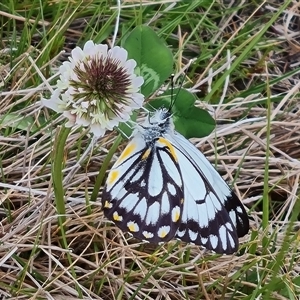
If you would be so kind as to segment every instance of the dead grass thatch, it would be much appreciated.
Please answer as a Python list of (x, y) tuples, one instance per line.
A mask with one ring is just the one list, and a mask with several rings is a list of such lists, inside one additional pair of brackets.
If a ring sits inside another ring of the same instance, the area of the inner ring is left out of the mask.
[[(262, 94), (254, 94), (247, 97), (234, 99), (229, 103), (212, 106), (204, 105), (218, 120), (216, 131), (206, 138), (192, 140), (213, 164), (217, 161), (216, 167), (228, 182), (233, 182), (233, 188), (250, 211), (252, 232), (241, 241), (243, 246), (239, 256), (227, 256), (217, 257), (196, 247), (175, 241), (158, 247), (141, 243), (124, 234), (104, 219), (100, 204), (100, 194), (98, 203), (89, 203), (88, 199), (97, 175), (109, 148), (115, 137), (113, 132), (98, 142), (80, 166), (76, 163), (91, 141), (89, 134), (83, 130), (73, 130), (69, 136), (65, 148), (65, 160), (64, 183), (67, 212), (66, 231), (68, 249), (62, 248), (51, 180), (51, 156), (58, 126), (62, 123), (60, 118), (54, 119), (41, 128), (41, 120), (51, 119), (46, 110), (40, 106), (39, 94), (44, 88), (44, 83), (34, 89), (21, 90), (33, 65), (28, 56), (20, 57), (16, 70), (10, 70), (8, 65), (2, 67), (0, 74), (17, 73), (10, 87), (1, 94), (0, 116), (10, 116), (1, 123), (2, 128), (7, 128), (7, 134), (0, 138), (1, 175), (0, 190), (0, 291), (5, 299), (78, 299), (78, 289), (85, 299), (186, 299), (239, 299), (258, 287), (261, 274), (273, 270), (265, 268), (278, 256), (285, 242), (286, 230), (297, 200), (300, 169), (300, 150), (299, 135), (300, 129), (299, 90), (300, 82), (297, 77), (280, 82), (272, 89), (286, 92), (284, 97), (271, 98), (270, 115)], [(298, 241), (294, 240), (288, 247), (284, 257), (286, 268), (279, 270), (278, 277), (289, 279), (296, 295), (299, 288), (292, 283), (299, 273)], [(264, 179), (267, 171), (269, 176), (270, 226), (264, 231), (260, 229), (262, 218), (262, 197), (264, 190)], [(282, 66), (259, 74), (252, 74), (266, 80), (273, 75), (283, 74)], [(262, 238), (272, 236), (267, 249), (263, 247)], [(20, 105), (20, 110), (11, 115), (10, 110)], [(265, 154), (269, 151), (270, 158), (267, 162)], [(68, 259), (67, 252), (71, 255), (72, 265)], [(277, 25), (277, 32), (285, 26)], [(87, 202), (91, 207), (91, 214), (87, 209)], [(279, 34), (290, 34), (283, 30)], [(286, 38), (290, 44), (292, 38)]]

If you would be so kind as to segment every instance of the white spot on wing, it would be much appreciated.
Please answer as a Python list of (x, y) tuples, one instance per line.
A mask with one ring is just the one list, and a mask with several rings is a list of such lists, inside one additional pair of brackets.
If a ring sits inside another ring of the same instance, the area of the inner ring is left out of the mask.
[(170, 226), (164, 226), (160, 227), (158, 231), (158, 235), (160, 238), (164, 238), (170, 231)]
[(148, 191), (149, 195), (154, 197), (161, 193), (163, 187), (163, 183), (162, 170), (158, 160), (157, 155), (154, 155), (150, 171), (149, 176), (148, 187), (149, 187)]
[(232, 248), (235, 248), (236, 244), (234, 240), (235, 239), (233, 239), (231, 234), (228, 235), (228, 236), (230, 244)]
[(208, 238), (201, 237), (201, 242), (203, 245), (207, 244), (208, 240)]
[(114, 212), (113, 215), (113, 220), (115, 221), (119, 221), (119, 222), (123, 221), (123, 217), (122, 216), (117, 213), (119, 212)]
[[(125, 196), (127, 192), (126, 189), (122, 188), (121, 188), (118, 193), (115, 197), (114, 199), (119, 200), (123, 198), (125, 197), (123, 196)], [(112, 191), (113, 193), (114, 188)]]
[(123, 184), (123, 182), (119, 182), (115, 185), (114, 185), (110, 192), (112, 200), (113, 199), (119, 198), (118, 197), (119, 192), (123, 189), (124, 182)]
[(173, 222), (177, 222), (179, 220), (180, 216), (180, 208), (179, 206), (175, 206), (172, 210), (172, 220)]
[(183, 206), (186, 211), (187, 219), (189, 220), (193, 220), (198, 223), (200, 221), (201, 223), (202, 216), (202, 212), (201, 214), (201, 218), (199, 221), (199, 217), (198, 208), (200, 212), (200, 210), (203, 205), (197, 205), (195, 201), (188, 192), (184, 194), (186, 194), (184, 206)]
[(165, 167), (172, 180), (174, 180), (175, 184), (179, 186), (180, 187), (182, 187), (182, 180), (179, 172), (176, 165), (169, 155), (165, 152), (164, 151), (160, 151), (160, 154)]
[(218, 237), (214, 235), (211, 234), (209, 237), (210, 242), (213, 249), (215, 249), (217, 247), (218, 243)]
[(187, 230), (179, 231), (181, 230), (177, 230), (176, 234), (179, 238), (183, 237), (186, 231)]
[(129, 221), (127, 224), (127, 226), (131, 233), (132, 232), (137, 232), (139, 231), (139, 227), (137, 223), (132, 221)]
[(142, 221), (145, 218), (147, 210), (147, 202), (145, 198), (143, 198), (143, 199), (139, 201), (139, 202), (136, 206), (133, 212), (133, 214), (139, 215)]
[(140, 187), (145, 187), (146, 185), (146, 183), (144, 179), (143, 179), (140, 184)]
[(227, 231), (225, 226), (223, 224), (221, 227), (220, 225), (219, 232), (219, 237), (221, 241), (222, 247), (225, 251), (227, 248)]
[(143, 231), (143, 233), (142, 233), (145, 238), (148, 239), (153, 237), (155, 235), (152, 233), (147, 231)]
[(167, 186), (169, 193), (174, 196), (175, 194), (176, 196), (176, 190), (173, 184), (169, 183), (168, 182)]
[(231, 223), (227, 222), (225, 224), (226, 228), (230, 230), (232, 233), (234, 230)]
[(191, 241), (195, 241), (197, 239), (198, 233), (193, 231), (189, 229), (188, 233), (189, 231), (189, 237)]
[(140, 180), (140, 179), (144, 173), (144, 171), (145, 170), (142, 169), (138, 170), (138, 171), (131, 180), (131, 182), (141, 181)]
[(232, 221), (235, 227), (236, 226), (237, 226), (236, 218), (236, 214), (234, 210), (232, 210), (229, 212), (229, 216)]
[(206, 204), (200, 204), (199, 206), (198, 204), (196, 209), (198, 209), (198, 210), (201, 214), (199, 220), (196, 220), (199, 224), (200, 227), (208, 227), (209, 221), (208, 217)]
[(241, 219), (240, 215), (238, 215), (239, 222), (243, 224), (244, 224), (244, 222), (242, 218)]
[(161, 201), (161, 213), (164, 214), (168, 214), (170, 211), (170, 204), (168, 194), (165, 192), (164, 191)]
[(236, 210), (237, 212), (243, 214), (243, 212), (242, 207), (238, 206), (237, 205)]
[(112, 204), (111, 202), (107, 201), (105, 201), (104, 206), (106, 208), (111, 209), (113, 205)]
[(136, 205), (139, 199), (138, 195), (136, 194), (132, 194), (128, 195), (123, 199), (120, 202), (120, 207), (123, 208), (128, 212), (132, 210)]
[(158, 221), (160, 208), (160, 204), (156, 201), (150, 206), (149, 207), (147, 212), (146, 221), (145, 219), (146, 225), (154, 224), (152, 225), (155, 225)]

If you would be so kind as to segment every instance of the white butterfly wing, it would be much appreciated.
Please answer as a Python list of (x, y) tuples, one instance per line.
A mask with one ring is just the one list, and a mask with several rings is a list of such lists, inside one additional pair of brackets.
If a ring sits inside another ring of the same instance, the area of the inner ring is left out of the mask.
[(107, 181), (103, 191), (102, 202), (105, 216), (113, 221), (121, 230), (130, 232), (135, 237), (139, 239), (154, 243), (158, 243), (168, 241), (174, 237), (179, 225), (180, 221), (183, 193), (183, 183), (178, 164), (174, 159), (173, 155), (166, 146), (167, 141), (162, 138), (147, 146), (144, 139), (138, 132), (127, 146), (109, 173)]
[(203, 246), (218, 253), (232, 253), (238, 250), (238, 237), (244, 236), (249, 231), (249, 223), (247, 214), (242, 204), (238, 198), (231, 190), (223, 179), (200, 151), (179, 133), (175, 132), (167, 136), (175, 150), (178, 160), (181, 173), (184, 180), (184, 202), (181, 223), (177, 232), (176, 237), (183, 241), (190, 242)]
[(121, 230), (130, 232), (136, 238), (154, 243), (166, 242), (175, 237), (181, 240), (203, 246), (218, 253), (230, 254), (238, 250), (238, 237), (244, 236), (249, 231), (249, 222), (247, 214), (242, 204), (223, 179), (197, 148), (181, 135), (174, 131), (169, 110), (160, 108), (143, 126), (137, 127), (133, 137), (109, 173), (107, 181), (103, 190), (102, 201), (105, 216), (113, 221)]

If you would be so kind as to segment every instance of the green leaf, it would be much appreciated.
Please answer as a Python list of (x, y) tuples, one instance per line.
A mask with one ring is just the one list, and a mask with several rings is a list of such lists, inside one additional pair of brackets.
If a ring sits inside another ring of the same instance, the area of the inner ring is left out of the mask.
[(22, 130), (30, 130), (30, 132), (37, 130), (37, 126), (35, 125), (34, 118), (31, 116), (22, 116), (16, 113), (10, 113), (0, 118), (0, 123), (2, 126), (3, 127), (7, 126), (8, 127), (17, 129)]
[(137, 63), (137, 71), (144, 79), (144, 83), (141, 89), (142, 94), (147, 97), (155, 91), (163, 84), (165, 80), (169, 78), (173, 70), (173, 56), (171, 51), (150, 27), (142, 25), (135, 28), (127, 37), (123, 45), (128, 52), (128, 57), (134, 59)]
[[(195, 107), (195, 98), (193, 94), (184, 89), (175, 89), (173, 92), (176, 98), (172, 107), (171, 110), (173, 114), (173, 119), (176, 130), (187, 138), (198, 137), (203, 137), (208, 135), (214, 130), (215, 126), (215, 121), (208, 112), (202, 109)], [(171, 106), (171, 92), (167, 91), (158, 98), (149, 102), (148, 107), (151, 111), (151, 107), (157, 109), (163, 106), (167, 108)]]

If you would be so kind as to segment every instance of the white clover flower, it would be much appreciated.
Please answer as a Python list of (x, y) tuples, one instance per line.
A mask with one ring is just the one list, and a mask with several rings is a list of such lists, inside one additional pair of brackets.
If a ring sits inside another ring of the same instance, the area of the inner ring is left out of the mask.
[(136, 62), (132, 59), (127, 60), (127, 51), (117, 46), (109, 50), (107, 45), (95, 44), (91, 41), (87, 41), (83, 49), (77, 47), (72, 50), (70, 60), (63, 63), (60, 68), (60, 78), (57, 82), (57, 88), (53, 93), (50, 99), (42, 99), (42, 103), (47, 107), (52, 109), (57, 112), (62, 113), (68, 120), (65, 126), (70, 127), (75, 125), (90, 126), (92, 132), (98, 137), (103, 136), (106, 130), (111, 130), (121, 122), (128, 121), (133, 110), (141, 107), (145, 97), (138, 91), (144, 82), (143, 78), (134, 74), (134, 70), (136, 66)]

